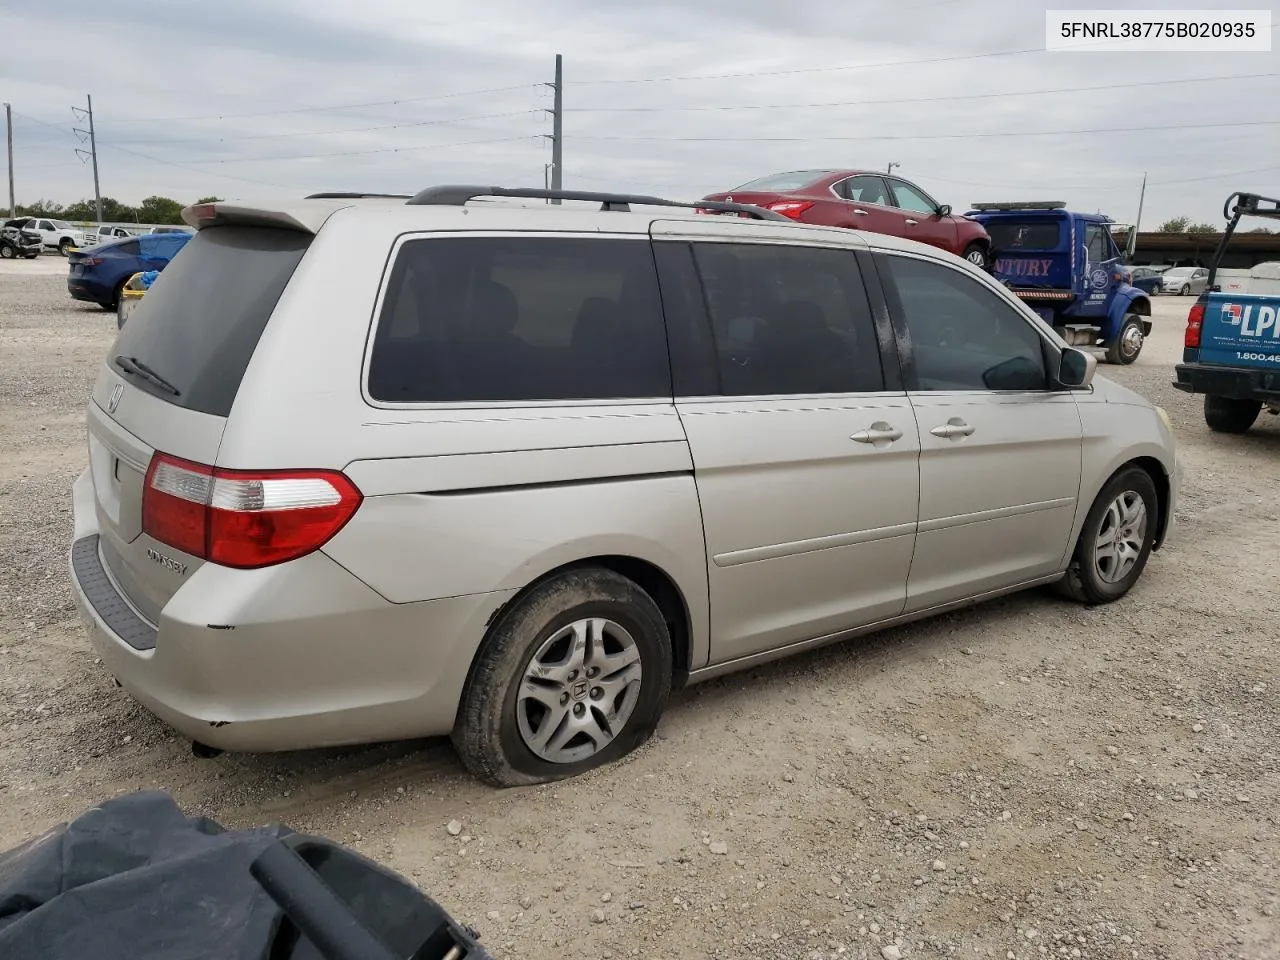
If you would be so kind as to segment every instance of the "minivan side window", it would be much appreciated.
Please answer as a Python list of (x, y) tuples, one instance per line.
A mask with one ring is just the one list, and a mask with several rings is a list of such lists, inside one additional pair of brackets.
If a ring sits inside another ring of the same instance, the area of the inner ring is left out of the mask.
[(693, 245), (711, 324), (720, 395), (759, 396), (873, 392), (885, 389), (876, 333), (857, 261), (850, 250), (767, 244), (699, 243)]
[(880, 262), (886, 266), (891, 282), (886, 285), (886, 295), (894, 312), (905, 322), (912, 346), (918, 390), (929, 391), (1045, 390), (1049, 386), (1043, 339), (1025, 317), (993, 291), (961, 271), (939, 263), (898, 255), (884, 255)]
[(410, 239), (401, 246), (391, 271), (369, 361), (368, 393), (376, 401), (402, 403), (537, 401), (672, 398), (670, 367), (653, 255), (647, 238), (474, 237)]

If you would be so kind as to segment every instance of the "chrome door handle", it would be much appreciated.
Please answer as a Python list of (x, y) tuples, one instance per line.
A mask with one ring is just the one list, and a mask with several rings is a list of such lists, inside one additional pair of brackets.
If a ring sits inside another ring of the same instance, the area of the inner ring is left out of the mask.
[(918, 221), (914, 219), (907, 218), (905, 221), (906, 224), (911, 225), (917, 225)]
[(933, 435), (940, 438), (956, 439), (972, 435), (975, 428), (958, 417), (949, 418), (946, 424), (934, 427), (929, 431)]
[(870, 428), (855, 433), (850, 438), (856, 442), (870, 444), (889, 443), (902, 439), (903, 433), (882, 421), (876, 421)]
[(867, 211), (860, 209), (856, 208), (851, 212), (854, 214), (863, 216), (868, 215)]

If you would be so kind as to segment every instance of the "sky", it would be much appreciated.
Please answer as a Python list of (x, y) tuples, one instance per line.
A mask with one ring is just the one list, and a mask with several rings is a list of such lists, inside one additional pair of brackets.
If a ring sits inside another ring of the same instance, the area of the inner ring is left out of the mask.
[[(818, 168), (885, 169), (888, 165), (958, 211), (991, 200), (1056, 200), (1133, 223), (1144, 173), (1148, 176), (1142, 227), (1179, 215), (1220, 225), (1225, 196), (1237, 188), (1280, 196), (1280, 53), (1146, 53), (1045, 51), (1045, 9), (1151, 8), (1155, 1), (997, 0), (493, 0), (458, 6), (438, 0), (66, 0), (48, 3), (0, 0), (0, 35), (14, 55), (0, 59), (0, 99), (13, 103), (16, 199), (67, 202), (93, 196), (92, 169), (78, 158), (75, 107), (92, 95), (102, 194), (134, 205), (147, 195), (263, 199), (326, 190), (409, 193), (438, 182), (541, 187), (549, 160), (554, 56), (564, 55), (563, 187), (652, 193), (689, 200), (777, 171)], [(1159, 0), (1163, 8), (1266, 8), (1264, 3)]]

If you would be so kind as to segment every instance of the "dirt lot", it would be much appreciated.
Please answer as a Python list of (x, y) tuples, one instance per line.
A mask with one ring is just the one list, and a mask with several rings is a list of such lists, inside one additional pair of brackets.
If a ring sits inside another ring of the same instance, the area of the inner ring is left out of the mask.
[(4, 849), (116, 793), (158, 787), (172, 791), (185, 807), (238, 827), (275, 820), (342, 840), (412, 878), (473, 926), (499, 958), (878, 958), (894, 943), (904, 956), (1276, 958), (1280, 951), (1280, 419), (1265, 416), (1246, 438), (1212, 436), (1202, 422), (1199, 402), (1169, 387), (1188, 301), (1167, 299), (1157, 304), (1157, 332), (1134, 368), (1104, 370), (1169, 409), (1187, 464), (1174, 537), (1127, 600), (1089, 610), (1035, 592), (694, 688), (675, 697), (657, 738), (630, 760), (576, 781), (520, 791), (492, 792), (464, 776), (447, 743), (410, 743), (355, 750), (195, 760), (187, 745), (131, 702), (94, 661), (73, 611), (64, 558), (71, 530), (69, 487), (85, 462), (82, 409), (92, 379), (114, 336), (113, 316), (68, 300), (60, 259), (0, 266), (0, 843)]

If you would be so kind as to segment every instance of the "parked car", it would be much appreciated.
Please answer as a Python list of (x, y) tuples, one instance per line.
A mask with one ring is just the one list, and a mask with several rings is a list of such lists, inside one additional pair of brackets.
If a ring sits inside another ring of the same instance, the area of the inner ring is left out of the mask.
[(1130, 276), (1127, 282), (1134, 287), (1141, 290), (1149, 296), (1160, 292), (1162, 273), (1169, 268), (1161, 266), (1134, 266), (1125, 268)]
[(88, 250), (71, 252), (69, 256), (68, 290), (74, 299), (99, 304), (103, 309), (116, 310), (124, 284), (136, 273), (152, 270), (162, 270), (192, 237), (185, 234), (165, 234), (161, 235), (146, 235), (99, 244)]
[(1191, 295), (1198, 295), (1206, 291), (1208, 283), (1208, 269), (1201, 267), (1175, 267), (1161, 274), (1161, 293), (1184, 296)]
[(985, 224), (995, 247), (994, 276), (1003, 282), (1072, 345), (1104, 348), (1109, 363), (1128, 364), (1135, 362), (1151, 329), (1151, 303), (1147, 295), (1127, 282), (1122, 252), (1117, 248), (1110, 218), (1100, 214), (1068, 211), (1062, 201), (979, 203), (969, 215)]
[(1218, 245), (1203, 288), (1188, 316), (1184, 339), (1183, 363), (1176, 365), (1174, 387), (1185, 392), (1204, 395), (1204, 418), (1210, 430), (1233, 434), (1248, 432), (1264, 408), (1274, 415), (1280, 412), (1280, 286), (1274, 281), (1243, 292), (1221, 290), (1216, 274), (1233, 235), (1244, 215), (1280, 222), (1280, 199), (1236, 191), (1224, 203), (1224, 217), (1229, 221), (1222, 240)]
[(5, 225), (0, 231), (0, 258), (7, 259), (25, 258), (30, 259), (38, 258), (43, 250), (43, 244), (39, 234), (25, 229)]
[(163, 226), (157, 226), (150, 228), (146, 233), (151, 234), (182, 233), (190, 235), (195, 232), (190, 227), (182, 226), (173, 226), (165, 225)]
[(982, 269), (990, 266), (991, 239), (982, 225), (967, 217), (954, 215), (949, 205), (939, 203), (917, 186), (901, 178), (869, 171), (849, 170), (804, 170), (770, 175), (744, 184), (728, 192), (711, 194), (703, 199), (736, 201), (776, 211), (798, 222), (862, 230), (920, 241), (965, 258)]
[(129, 693), (208, 752), (286, 749), (451, 734), (467, 767), (486, 782), (508, 786), (570, 776), (624, 755), (652, 733), (672, 687), (1041, 583), (1095, 605), (1124, 597), (1170, 529), (1179, 476), (1168, 416), (1141, 396), (1095, 375), (1096, 359), (1069, 346), (989, 274), (925, 245), (885, 235), (799, 226), (751, 205), (720, 205), (761, 221), (699, 215), (670, 200), (543, 190), (497, 190), (499, 197), (603, 201), (598, 209), (468, 202), (497, 188), (430, 187), (411, 199), (315, 198), (278, 204), (208, 203), (186, 209), (197, 235), (148, 292), (101, 366), (86, 416), (90, 467), (74, 485), (73, 588), (100, 658)]
[(56, 250), (65, 256), (71, 248), (87, 246), (90, 242), (86, 231), (65, 221), (42, 217), (20, 217), (6, 222), (5, 226), (15, 226), (40, 234), (45, 249)]

